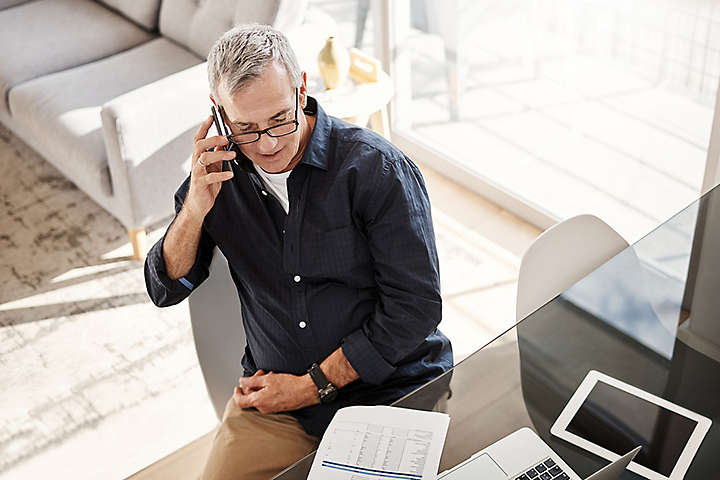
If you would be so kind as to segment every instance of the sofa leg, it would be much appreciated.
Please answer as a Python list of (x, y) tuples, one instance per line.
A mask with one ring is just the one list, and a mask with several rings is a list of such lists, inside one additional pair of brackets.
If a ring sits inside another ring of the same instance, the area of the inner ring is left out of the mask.
[(144, 229), (129, 229), (128, 232), (129, 236), (133, 249), (133, 258), (136, 260), (144, 260), (146, 255), (146, 234)]

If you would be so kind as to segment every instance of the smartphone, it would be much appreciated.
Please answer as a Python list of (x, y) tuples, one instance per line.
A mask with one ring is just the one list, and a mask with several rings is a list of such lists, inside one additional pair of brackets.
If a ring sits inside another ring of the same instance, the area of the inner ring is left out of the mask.
[[(223, 129), (222, 130), (222, 125), (220, 122), (217, 111), (214, 105), (212, 105), (211, 108), (211, 112), (216, 130), (218, 135), (220, 136), (224, 136), (226, 135)], [(227, 146), (223, 146), (222, 149), (224, 150), (228, 150)]]
[[(229, 132), (226, 133), (224, 129), (224, 123), (221, 122), (219, 117), (218, 112), (214, 104), (211, 107), (211, 112), (213, 119), (214, 124), (218, 135), (225, 136), (229, 135)], [(223, 150), (230, 150), (229, 145), (227, 145), (222, 147)], [(237, 159), (232, 160), (237, 166), (238, 164)], [(222, 112), (222, 107), (219, 107), (221, 114)]]

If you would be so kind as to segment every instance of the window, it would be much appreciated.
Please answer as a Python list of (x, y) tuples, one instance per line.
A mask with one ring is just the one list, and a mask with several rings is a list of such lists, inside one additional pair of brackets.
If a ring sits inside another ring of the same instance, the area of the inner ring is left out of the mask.
[(698, 0), (381, 0), (373, 3), (388, 32), (383, 54), (397, 87), (392, 106), (392, 140), (420, 160), (544, 228), (558, 219), (582, 213), (598, 214), (632, 242), (694, 200), (701, 191), (720, 71), (720, 12), (710, 1)]

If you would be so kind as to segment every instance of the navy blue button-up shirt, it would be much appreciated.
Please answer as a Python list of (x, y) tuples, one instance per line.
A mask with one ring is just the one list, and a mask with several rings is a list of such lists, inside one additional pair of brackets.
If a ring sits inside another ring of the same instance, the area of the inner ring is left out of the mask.
[[(146, 285), (153, 302), (159, 306), (173, 305), (184, 299), (206, 278), (214, 247), (219, 247), (227, 259), (240, 299), (247, 344), (242, 361), (245, 376), (253, 374), (257, 369), (303, 375), (313, 362), (319, 363), (340, 346), (360, 379), (340, 389), (337, 399), (330, 404), (316, 405), (292, 412), (307, 432), (320, 437), (337, 409), (354, 404), (384, 404), (392, 402), (453, 366), (450, 341), (435, 328), (442, 318), (438, 260), (427, 192), (419, 169), (401, 151), (375, 133), (328, 116), (311, 96), (305, 113), (316, 116), (316, 123), (302, 159), (287, 179), (290, 207), (287, 215), (277, 199), (268, 192), (248, 158), (238, 152), (234, 179), (224, 182), (212, 209), (205, 218), (197, 258), (191, 270), (182, 279), (172, 280), (167, 276), (162, 251), (163, 238), (149, 251), (145, 266)], [(189, 187), (189, 177), (175, 194), (176, 211), (180, 210)]]

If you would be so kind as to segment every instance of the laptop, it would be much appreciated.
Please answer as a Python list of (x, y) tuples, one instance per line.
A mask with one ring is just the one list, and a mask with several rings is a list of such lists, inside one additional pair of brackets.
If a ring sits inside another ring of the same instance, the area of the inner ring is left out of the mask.
[[(475, 454), (460, 464), (438, 475), (437, 480), (583, 480), (530, 428), (525, 427), (514, 432)], [(585, 480), (617, 480), (641, 448), (637, 448), (590, 476)]]

